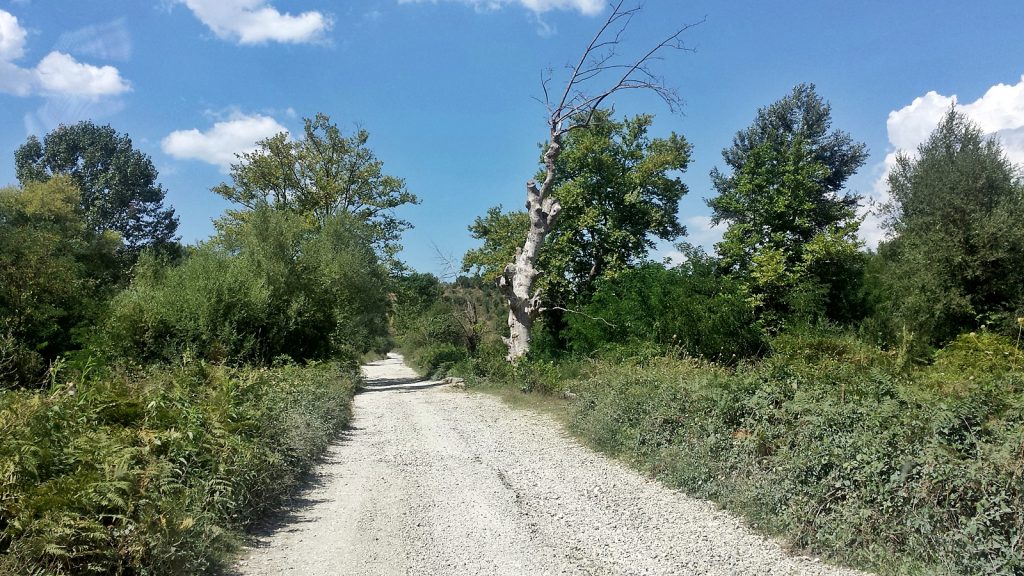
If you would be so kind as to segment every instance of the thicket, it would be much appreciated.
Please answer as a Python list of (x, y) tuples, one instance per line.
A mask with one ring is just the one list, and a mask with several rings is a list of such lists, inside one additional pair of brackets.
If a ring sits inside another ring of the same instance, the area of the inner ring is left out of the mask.
[(411, 273), (396, 279), (395, 312), (392, 318), (392, 326), (397, 346), (405, 355), (406, 360), (422, 374), (440, 379), (457, 365), (465, 363), (489, 350), (500, 348), (501, 318), (503, 305), (496, 289), (479, 278), (460, 277), (451, 283), (445, 283), (430, 274)]
[[(303, 190), (324, 192), (316, 206), (267, 203), (269, 180), (251, 179), (272, 153), (265, 148), (244, 156), (232, 170), (251, 197), (244, 209), (227, 211), (210, 240), (181, 250), (168, 249), (177, 219), (161, 205), (163, 193), (149, 159), (132, 151), (128, 137), (85, 123), (27, 143), (16, 154), (21, 187), (0, 190), (0, 574), (197, 574), (217, 571), (248, 527), (285, 498), (348, 421), (352, 396), (359, 379), (355, 366), (361, 354), (388, 349), (389, 277), (399, 234), (408, 224), (389, 215), (391, 207), (414, 200), (399, 179), (382, 175), (380, 162), (365, 148), (365, 136), (343, 140), (325, 116), (307, 124), (323, 156), (285, 155), (295, 161), (313, 162), (294, 171)], [(139, 200), (138, 220), (121, 229), (124, 198)], [(343, 182), (324, 181), (324, 174), (354, 174)]]
[(82, 346), (82, 337), (98, 320), (105, 308), (105, 301), (116, 291), (118, 252), (122, 244), (116, 234), (92, 231), (78, 210), (80, 193), (70, 178), (58, 176), (44, 183), (32, 182), (22, 188), (11, 187), (0, 189), (0, 389), (40, 385), (44, 382), (47, 365), (58, 357)]
[(743, 358), (754, 356), (767, 348), (764, 333), (740, 283), (718, 275), (715, 261), (699, 250), (688, 250), (685, 262), (673, 268), (653, 263), (638, 267), (601, 282), (590, 300), (581, 310), (568, 314), (565, 335), (571, 352), (581, 355), (605, 354), (617, 349), (651, 345), (664, 354), (686, 355), (731, 363)]
[(263, 206), (245, 214), (244, 219), (221, 221), (219, 235), (197, 247), (180, 265), (167, 266), (155, 258), (145, 258), (136, 268), (131, 286), (114, 299), (97, 346), (120, 358), (129, 358), (139, 362), (171, 361), (186, 352), (211, 361), (270, 363), (276, 359), (311, 360), (341, 357), (352, 358), (387, 345), (387, 276), (360, 224), (345, 216), (330, 216), (321, 227), (310, 225), (302, 215)]
[[(570, 306), (539, 315), (529, 357), (513, 365), (504, 361), (502, 346), (458, 349), (463, 358), (449, 368), (475, 386), (488, 382), (572, 399), (572, 428), (588, 443), (631, 462), (673, 486), (719, 502), (767, 532), (784, 536), (797, 549), (889, 574), (1020, 574), (1024, 572), (1024, 363), (1020, 345), (1024, 328), (1023, 227), (1024, 191), (1020, 168), (1008, 161), (1000, 146), (953, 108), (914, 155), (902, 155), (889, 179), (893, 201), (886, 207), (888, 238), (876, 252), (861, 252), (857, 239), (856, 197), (842, 193), (843, 182), (864, 162), (864, 148), (843, 131), (830, 131), (829, 107), (809, 86), (800, 86), (787, 98), (764, 109), (722, 154), (733, 173), (712, 175), (721, 196), (708, 202), (728, 229), (715, 257), (684, 249), (685, 263), (675, 267), (639, 261), (598, 280)], [(492, 270), (501, 264), (510, 229), (493, 210), (471, 230), (485, 242), (466, 262), (475, 265), (486, 254)]]
[(905, 375), (895, 352), (883, 352), (849, 336), (803, 333), (775, 339), (775, 354), (762, 362), (730, 369), (697, 360), (655, 359), (640, 363), (587, 365), (585, 375), (564, 384), (578, 396), (572, 427), (597, 448), (625, 458), (669, 484), (744, 514), (755, 527), (785, 537), (798, 549), (822, 554), (833, 560), (896, 574), (1020, 574), (1024, 569), (1021, 541), (1024, 536), (1024, 381), (1021, 351), (1005, 338), (991, 334), (963, 335), (938, 355), (932, 365)]
[(206, 573), (221, 564), (238, 543), (245, 528), (262, 517), (292, 491), (337, 433), (347, 424), (357, 374), (335, 364), (232, 369), (191, 358), (172, 368), (149, 368), (140, 373), (88, 371), (54, 375), (60, 383), (45, 391), (4, 393), (0, 399), (0, 574), (130, 574), (173, 575)]

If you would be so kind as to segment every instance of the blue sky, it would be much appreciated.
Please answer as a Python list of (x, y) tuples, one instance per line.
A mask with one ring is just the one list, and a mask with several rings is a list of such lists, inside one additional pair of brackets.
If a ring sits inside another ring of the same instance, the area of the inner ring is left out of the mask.
[[(226, 178), (225, 167), (235, 153), (250, 149), (255, 140), (281, 130), (300, 131), (302, 117), (324, 111), (347, 132), (361, 125), (371, 133), (370, 143), (390, 174), (402, 177), (423, 202), (400, 212), (417, 227), (406, 233), (404, 259), (416, 269), (441, 273), (444, 257), (457, 261), (473, 243), (465, 228), (491, 205), (522, 206), (525, 181), (535, 172), (539, 142), (545, 137), (544, 108), (536, 102), (542, 70), (572, 61), (607, 13), (603, 0), (152, 0), (80, 1), (0, 0), (0, 185), (14, 183), (13, 152), (29, 134), (43, 135), (58, 124), (90, 119), (124, 132), (156, 162), (169, 202), (179, 213), (181, 237), (190, 243), (207, 237), (226, 203), (208, 190)], [(683, 178), (691, 190), (679, 209), (695, 243), (712, 244), (718, 231), (708, 229), (704, 198), (712, 194), (708, 175), (735, 132), (751, 123), (757, 109), (785, 95), (798, 82), (813, 82), (833, 106), (834, 125), (868, 144), (872, 157), (849, 188), (870, 197), (885, 197), (881, 177), (896, 148), (914, 149), (954, 99), (987, 131), (1000, 135), (1013, 160), (1024, 163), (1024, 3), (1019, 0), (810, 2), (648, 0), (627, 34), (625, 50), (640, 50), (681, 25), (707, 19), (683, 37), (694, 52), (668, 53), (657, 69), (687, 102), (681, 114), (671, 114), (654, 96), (632, 95), (616, 102), (619, 113), (654, 112), (656, 134), (681, 133), (694, 145), (694, 160)], [(875, 241), (880, 233), (870, 220), (865, 227), (866, 240)]]

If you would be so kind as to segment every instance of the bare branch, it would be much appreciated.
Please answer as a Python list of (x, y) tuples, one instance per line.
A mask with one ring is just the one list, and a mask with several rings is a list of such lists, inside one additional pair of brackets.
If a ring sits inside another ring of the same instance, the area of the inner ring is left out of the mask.
[[(569, 77), (559, 103), (553, 107), (549, 106), (549, 125), (552, 139), (591, 122), (595, 112), (610, 97), (618, 91), (641, 89), (650, 90), (659, 96), (674, 113), (681, 103), (677, 93), (666, 86), (665, 82), (651, 71), (648, 64), (663, 57), (659, 54), (668, 49), (689, 50), (680, 40), (683, 34), (707, 19), (685, 25), (663, 39), (638, 58), (628, 63), (615, 62), (623, 36), (633, 17), (642, 8), (638, 6), (628, 9), (623, 9), (623, 0), (612, 5), (612, 12), (590, 42), (575, 66), (569, 69)], [(614, 83), (597, 93), (589, 93), (584, 85), (604, 75), (616, 71), (621, 72)], [(542, 85), (546, 100), (550, 99), (546, 83)]]
[(568, 309), (563, 307), (553, 306), (545, 308), (551, 310), (557, 310), (575, 314), (585, 317), (592, 320), (599, 321), (605, 324), (610, 327), (614, 328), (618, 327), (616, 325), (609, 322), (605, 319), (600, 317), (591, 316), (587, 314), (577, 310)]
[[(655, 92), (674, 112), (680, 103), (679, 95), (667, 86), (647, 65), (660, 57), (660, 52), (669, 49), (686, 49), (680, 38), (688, 30), (700, 23), (686, 25), (664, 39), (635, 60), (622, 62), (619, 58), (619, 48), (632, 19), (641, 9), (640, 5), (627, 9), (622, 8), (625, 0), (618, 0), (611, 4), (611, 13), (583, 51), (575, 65), (567, 68), (567, 81), (557, 103), (552, 103), (549, 88), (551, 73), (542, 76), (541, 85), (548, 114), (549, 139), (543, 154), (544, 176), (541, 182), (529, 181), (526, 186), (529, 227), (522, 246), (517, 248), (514, 260), (507, 265), (498, 281), (499, 288), (509, 305), (509, 337), (504, 339), (508, 347), (508, 361), (514, 362), (528, 352), (530, 345), (530, 330), (534, 318), (542, 309), (540, 294), (533, 288), (540, 271), (535, 267), (540, 250), (558, 218), (561, 207), (556, 197), (552, 194), (556, 178), (557, 162), (563, 146), (562, 139), (568, 132), (591, 125), (598, 109), (615, 93), (626, 90), (646, 89)], [(589, 88), (607, 77), (614, 81), (596, 93)], [(606, 320), (561, 307), (551, 309), (580, 314), (614, 327)]]

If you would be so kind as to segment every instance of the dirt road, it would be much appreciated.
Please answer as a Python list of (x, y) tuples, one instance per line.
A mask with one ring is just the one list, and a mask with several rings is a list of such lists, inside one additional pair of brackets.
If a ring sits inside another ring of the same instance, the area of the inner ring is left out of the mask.
[(807, 559), (790, 557), (776, 544), (750, 532), (740, 521), (705, 502), (688, 498), (583, 447), (569, 437), (547, 416), (511, 409), (492, 397), (454, 391), (435, 382), (422, 382), (396, 356), (364, 367), (368, 385), (356, 398), (354, 426), (349, 434), (332, 448), (316, 482), (284, 520), (239, 562), (237, 569), (243, 575), (518, 575), (855, 574)]

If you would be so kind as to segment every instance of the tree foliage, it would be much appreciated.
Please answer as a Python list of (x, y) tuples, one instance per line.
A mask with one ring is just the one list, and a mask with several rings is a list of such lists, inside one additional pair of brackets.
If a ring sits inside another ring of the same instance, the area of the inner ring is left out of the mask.
[(165, 191), (157, 182), (158, 172), (148, 156), (134, 148), (131, 139), (108, 126), (101, 126), (86, 121), (70, 126), (62, 125), (44, 137), (42, 143), (33, 135), (15, 153), (16, 175), (23, 186), (31, 182), (44, 182), (58, 174), (68, 174), (81, 192), (78, 205), (87, 225), (95, 232), (114, 231), (120, 235), (130, 263), (145, 247), (165, 248), (173, 244), (178, 224), (173, 208), (164, 208)]
[(112, 302), (112, 312), (105, 325), (106, 345), (117, 356), (146, 361), (174, 359), (187, 352), (216, 362), (225, 360), (270, 363), (282, 355), (295, 360), (344, 358), (373, 349), (386, 337), (387, 289), (385, 272), (371, 246), (366, 226), (345, 214), (331, 216), (318, 228), (301, 215), (260, 205), (241, 222), (223, 228), (215, 238), (197, 248), (182, 265), (168, 268), (152, 259), (143, 260), (130, 287)]
[(990, 323), (1009, 329), (1024, 306), (1024, 282), (1020, 281), (1024, 263), (1024, 188), (1019, 170), (1011, 164), (997, 139), (984, 136), (981, 130), (956, 109), (951, 109), (914, 157), (902, 152), (888, 178), (891, 202), (884, 208), (892, 240), (880, 247), (888, 302), (880, 311), (927, 342), (935, 344), (948, 341), (962, 331)]
[(411, 227), (410, 223), (396, 216), (393, 210), (403, 205), (419, 203), (417, 197), (406, 189), (404, 180), (384, 173), (383, 164), (367, 145), (369, 133), (361, 128), (353, 136), (345, 136), (326, 114), (317, 114), (313, 119), (304, 119), (304, 131), (301, 139), (293, 141), (287, 133), (281, 133), (258, 142), (256, 151), (239, 155), (238, 162), (231, 166), (232, 184), (222, 183), (213, 189), (216, 193), (251, 210), (265, 204), (306, 215), (320, 226), (334, 215), (350, 215), (370, 226), (374, 244), (389, 258), (400, 249), (398, 241), (402, 232)]
[[(677, 175), (689, 165), (691, 147), (684, 137), (673, 133), (665, 138), (652, 138), (647, 134), (653, 120), (649, 114), (620, 121), (613, 120), (609, 111), (598, 111), (590, 126), (568, 133), (563, 142), (564, 148), (558, 160), (553, 194), (561, 206), (560, 216), (548, 235), (537, 262), (542, 273), (538, 280), (546, 301), (561, 306), (579, 301), (593, 290), (595, 280), (612, 276), (643, 261), (656, 238), (671, 240), (686, 232), (677, 219), (678, 203), (688, 189)], [(506, 263), (512, 260), (526, 233), (528, 218), (524, 212), (502, 213), (499, 207), (492, 208), (469, 227), (472, 236), (484, 242), (482, 247), (467, 252), (462, 263), (465, 271), (476, 270), (488, 279), (497, 278)]]
[(593, 296), (580, 312), (569, 315), (567, 334), (571, 350), (588, 355), (605, 347), (652, 344), (665, 353), (708, 358), (728, 363), (754, 355), (765, 346), (764, 338), (745, 293), (738, 280), (717, 274), (717, 260), (698, 249), (683, 245), (687, 259), (682, 265), (668, 269), (657, 263), (648, 263), (599, 282)]
[(116, 273), (116, 252), (121, 244), (116, 234), (94, 232), (87, 226), (78, 210), (79, 192), (73, 181), (67, 176), (57, 176), (45, 182), (30, 182), (23, 188), (0, 188), (0, 386), (36, 383), (45, 362), (74, 347), (74, 330), (86, 323), (93, 321), (111, 283), (110, 276)]
[(718, 196), (707, 201), (713, 211), (712, 222), (729, 224), (721, 242), (716, 245), (724, 269), (745, 278), (753, 299), (771, 325), (779, 326), (783, 318), (795, 311), (844, 320), (852, 314), (854, 295), (863, 264), (856, 233), (860, 225), (856, 214), (857, 196), (841, 192), (846, 180), (866, 159), (864, 144), (855, 143), (846, 132), (831, 130), (830, 106), (815, 93), (813, 85), (798, 85), (788, 97), (759, 110), (753, 125), (737, 134), (731, 147), (723, 150), (723, 157), (732, 171), (728, 176), (715, 169), (711, 176)]

